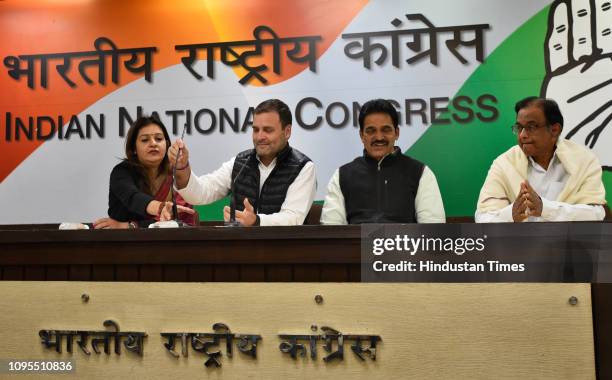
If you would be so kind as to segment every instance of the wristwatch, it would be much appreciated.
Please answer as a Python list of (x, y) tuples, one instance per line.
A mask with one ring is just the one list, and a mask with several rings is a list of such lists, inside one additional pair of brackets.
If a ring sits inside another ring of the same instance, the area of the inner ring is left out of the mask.
[(254, 225), (255, 226), (260, 226), (260, 218), (258, 214), (256, 214), (256, 219)]

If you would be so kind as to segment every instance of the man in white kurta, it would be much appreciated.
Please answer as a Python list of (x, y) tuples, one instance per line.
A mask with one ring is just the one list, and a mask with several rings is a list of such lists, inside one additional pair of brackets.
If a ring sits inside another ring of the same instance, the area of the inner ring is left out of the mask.
[(552, 100), (532, 97), (521, 100), (516, 106), (517, 122), (513, 127), (519, 143), (501, 155), (493, 162), (479, 196), (475, 218), (476, 222), (566, 221), (583, 221), (602, 220), (605, 216), (605, 191), (602, 181), (602, 173), (601, 166), (596, 156), (587, 148), (572, 141), (558, 138), (563, 127), (563, 118), (556, 103)]

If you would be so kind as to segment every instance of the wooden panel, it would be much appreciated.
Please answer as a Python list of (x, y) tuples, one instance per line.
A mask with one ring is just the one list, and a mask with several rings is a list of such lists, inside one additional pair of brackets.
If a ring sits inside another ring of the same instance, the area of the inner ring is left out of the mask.
[(592, 284), (593, 310), (596, 351), (596, 362), (600, 379), (612, 379), (612, 361), (609, 360), (609, 356), (612, 351), (612, 324), (609, 319), (612, 314), (612, 284), (608, 283), (604, 284)]
[(140, 281), (150, 282), (159, 281), (163, 281), (163, 269), (161, 265), (140, 265)]
[[(153, 379), (213, 377), (219, 379), (250, 377), (265, 379), (295, 378), (312, 379), (472, 379), (595, 379), (590, 290), (587, 284), (273, 284), (244, 283), (240, 284), (138, 283), (86, 283), (90, 302), (82, 303), (83, 283), (69, 282), (1, 282), (0, 287), (0, 310), (11, 310), (0, 314), (0, 340), (11, 344), (0, 345), (0, 358), (72, 359), (76, 361), (79, 378), (99, 379), (131, 377)], [(127, 352), (86, 356), (77, 348), (73, 354), (46, 349), (32, 333), (40, 329), (101, 330), (103, 320), (113, 317), (124, 331), (143, 331), (147, 333), (143, 358)], [(319, 326), (327, 325), (346, 333), (377, 334), (383, 337), (375, 360), (359, 361), (350, 349), (350, 341), (344, 343), (345, 357), (343, 362), (323, 363), (324, 352), (321, 348), (315, 361), (308, 356), (294, 360), (279, 351), (279, 333), (310, 333), (312, 324)], [(203, 365), (205, 357), (189, 348), (189, 357), (173, 358), (164, 348), (160, 332), (210, 332), (213, 322), (226, 322), (234, 333), (256, 333), (262, 336), (256, 361), (240, 353), (234, 345), (234, 358), (227, 358), (224, 341), (220, 346), (222, 367), (205, 369)], [(322, 305), (312, 301), (316, 293), (324, 296)], [(573, 307), (567, 302), (573, 295), (580, 301)]]
[(92, 265), (92, 281), (115, 281), (115, 269), (113, 265)]
[(240, 280), (243, 282), (262, 282), (266, 280), (265, 275), (266, 273), (264, 265), (240, 265)]
[(216, 265), (213, 267), (214, 273), (214, 281), (221, 282), (235, 282), (240, 281), (240, 265)]
[(88, 281), (92, 279), (92, 270), (91, 265), (69, 265), (69, 279), (72, 281)]
[(26, 266), (24, 269), (24, 280), (31, 281), (42, 281), (46, 280), (46, 268), (43, 266), (38, 265), (40, 266)]
[(320, 265), (316, 264), (307, 264), (303, 265), (295, 265), (293, 269), (294, 275), (294, 281), (299, 282), (316, 282), (320, 281)]
[(293, 281), (293, 269), (291, 265), (282, 265), (270, 265), (266, 266), (266, 281), (273, 282), (289, 282)]
[(46, 267), (46, 281), (64, 281), (69, 280), (69, 269), (67, 265), (51, 265)]
[(194, 282), (210, 282), (214, 280), (213, 269), (213, 265), (188, 265), (188, 271), (189, 281)]
[(117, 265), (115, 268), (115, 277), (116, 281), (130, 282), (139, 280), (139, 265)]
[(3, 280), (13, 281), (16, 280), (23, 280), (24, 278), (24, 268), (21, 266), (4, 266), (3, 269)]
[(332, 264), (328, 265), (321, 265), (321, 281), (326, 282), (347, 282), (349, 279), (348, 266), (343, 264)]
[(96, 230), (92, 231), (26, 230), (7, 231), (0, 229), (0, 265), (47, 265), (106, 264), (111, 265), (144, 263), (151, 264), (256, 264), (277, 263), (280, 252), (286, 264), (307, 263), (354, 263), (359, 261), (360, 226), (303, 226), (298, 228), (290, 227), (251, 228), (247, 234), (243, 229), (221, 229), (213, 227), (204, 227), (191, 229), (135, 230)]
[(348, 264), (348, 281), (351, 282), (360, 282), (361, 280), (361, 265), (357, 264)]
[(186, 265), (163, 265), (163, 271), (164, 281), (173, 282), (188, 282), (188, 269)]

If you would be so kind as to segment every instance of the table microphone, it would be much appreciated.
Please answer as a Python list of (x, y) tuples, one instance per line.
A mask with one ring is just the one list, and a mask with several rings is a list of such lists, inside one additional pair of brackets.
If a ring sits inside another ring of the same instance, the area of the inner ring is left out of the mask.
[(246, 166), (246, 162), (243, 162), (239, 171), (235, 178), (232, 180), (231, 185), (230, 212), (230, 216), (229, 221), (225, 222), (223, 226), (238, 227), (242, 226), (241, 222), (236, 221), (235, 213), (236, 213), (235, 185), (236, 181), (240, 176), (242, 172)]
[[(172, 181), (170, 189), (171, 193), (172, 206), (173, 220), (177, 223), (179, 227), (183, 227), (188, 226), (178, 218), (178, 209), (176, 201), (176, 197), (174, 189), (174, 186), (176, 182), (176, 173), (178, 161), (182, 148), (179, 148), (175, 161), (172, 172)], [(187, 122), (183, 127), (181, 136), (181, 140), (183, 140), (186, 129)]]

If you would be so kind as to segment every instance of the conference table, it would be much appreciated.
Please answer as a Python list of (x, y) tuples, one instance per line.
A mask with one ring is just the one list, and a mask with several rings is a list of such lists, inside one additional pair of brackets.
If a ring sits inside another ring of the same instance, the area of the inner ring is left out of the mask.
[[(0, 225), (0, 280), (7, 281), (159, 282), (190, 283), (194, 282), (269, 283), (279, 282), (296, 283), (356, 283), (361, 281), (361, 258), (362, 229), (358, 226), (320, 226), (229, 228), (209, 223), (196, 228), (116, 230), (58, 230), (58, 224), (22, 225)], [(591, 293), (596, 374), (599, 379), (612, 378), (612, 284), (603, 282), (591, 284)], [(484, 232), (503, 234), (509, 239), (524, 234), (526, 225), (500, 224), (480, 225)], [(562, 223), (570, 240), (574, 229), (603, 231), (608, 236), (612, 235), (612, 223)], [(456, 233), (475, 225), (458, 223), (429, 226), (427, 231), (451, 229)], [(509, 244), (507, 249), (502, 248), (500, 254), (512, 256), (514, 247)], [(413, 232), (418, 233), (418, 226), (413, 225)], [(401, 286), (409, 287), (414, 284), (405, 283)], [(542, 223), (543, 228), (553, 223)]]

